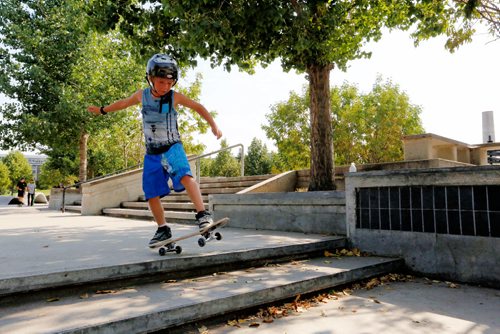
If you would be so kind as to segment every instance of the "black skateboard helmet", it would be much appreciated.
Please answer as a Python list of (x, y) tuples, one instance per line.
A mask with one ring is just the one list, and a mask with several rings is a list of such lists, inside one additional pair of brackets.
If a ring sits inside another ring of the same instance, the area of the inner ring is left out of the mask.
[(147, 68), (146, 75), (152, 77), (159, 77), (164, 78), (173, 79), (175, 83), (177, 82), (179, 73), (177, 62), (173, 58), (168, 55), (164, 54), (154, 54), (149, 60), (147, 64)]

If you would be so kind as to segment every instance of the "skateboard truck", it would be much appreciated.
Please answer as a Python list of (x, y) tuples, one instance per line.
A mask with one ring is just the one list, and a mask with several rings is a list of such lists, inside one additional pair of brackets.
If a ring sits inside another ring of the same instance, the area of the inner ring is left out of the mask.
[(176, 252), (176, 254), (180, 254), (182, 252), (182, 248), (181, 246), (177, 246), (175, 242), (168, 244), (159, 248), (159, 255), (162, 256), (166, 255), (166, 253), (171, 252)]
[(198, 239), (198, 244), (200, 247), (204, 247), (206, 244), (208, 242), (214, 239), (219, 240), (223, 239), (222, 238), (222, 234), (219, 232), (215, 232), (214, 234), (212, 230), (211, 232), (206, 232), (203, 236)]
[(214, 232), (216, 229), (225, 225), (229, 222), (229, 218), (224, 218), (215, 222), (209, 226), (204, 230), (191, 233), (187, 235), (176, 238), (168, 242), (153, 248), (158, 248), (159, 255), (163, 256), (170, 252), (174, 252), (178, 254), (182, 253), (182, 247), (176, 244), (177, 242), (197, 235), (201, 235), (198, 240), (198, 245), (203, 248), (207, 242), (214, 240), (222, 240), (222, 234), (219, 232)]

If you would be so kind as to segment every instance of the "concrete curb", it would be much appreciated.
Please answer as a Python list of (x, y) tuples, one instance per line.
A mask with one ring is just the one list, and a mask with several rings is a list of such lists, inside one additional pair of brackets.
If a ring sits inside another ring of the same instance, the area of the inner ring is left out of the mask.
[(48, 273), (44, 274), (0, 279), (0, 297), (17, 293), (24, 293), (32, 291), (109, 281), (161, 274), (173, 273), (178, 274), (184, 271), (194, 272), (207, 268), (223, 267), (227, 268), (247, 262), (257, 261), (262, 262), (270, 259), (285, 258), (290, 258), (337, 248), (345, 247), (347, 241), (342, 237), (334, 237), (328, 240), (296, 245), (292, 245), (276, 247), (258, 248), (247, 250), (225, 252), (214, 254), (198, 254), (191, 256), (168, 257), (167, 259), (148, 261), (150, 262), (132, 263), (105, 267)]
[(293, 297), (299, 294), (303, 294), (322, 290), (367, 278), (398, 270), (403, 264), (403, 260), (388, 259), (383, 262), (363, 267), (352, 269), (329, 275), (322, 275), (308, 280), (291, 282), (286, 284), (223, 298), (218, 298), (173, 309), (169, 308), (138, 316), (103, 324), (59, 332), (69, 334), (77, 333), (81, 334), (94, 333), (132, 333), (147, 332), (170, 328), (216, 316), (257, 306)]

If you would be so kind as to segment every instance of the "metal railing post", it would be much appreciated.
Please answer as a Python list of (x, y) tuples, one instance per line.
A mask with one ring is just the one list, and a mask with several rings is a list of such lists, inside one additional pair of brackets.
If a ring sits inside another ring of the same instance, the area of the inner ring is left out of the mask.
[(241, 176), (244, 176), (244, 158), (245, 160), (244, 152), (244, 148), (242, 144), (241, 146), (240, 152), (241, 160)]
[(197, 183), (200, 183), (201, 175), (200, 176), (201, 172), (201, 161), (202, 160), (198, 159), (196, 161), (196, 179)]
[(65, 211), (65, 195), (66, 187), (63, 187), (62, 203), (61, 210), (63, 214)]

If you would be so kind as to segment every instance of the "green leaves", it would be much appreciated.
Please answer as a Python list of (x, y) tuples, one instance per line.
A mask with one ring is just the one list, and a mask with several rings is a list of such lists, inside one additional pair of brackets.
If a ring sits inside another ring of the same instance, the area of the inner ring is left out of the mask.
[(247, 155), (245, 157), (245, 175), (260, 175), (271, 174), (273, 161), (272, 160), (272, 156), (268, 150), (265, 144), (262, 143), (262, 141), (254, 137), (248, 149)]
[(308, 94), (301, 96), (293, 92), (290, 95), (289, 100), (272, 106), (272, 112), (266, 115), (268, 125), (263, 125), (262, 128), (265, 132), (267, 137), (274, 140), (275, 144), (278, 149), (277, 160), (281, 170), (288, 170), (309, 168), (310, 164), (310, 134), (309, 109)]
[[(17, 151), (12, 151), (7, 154), (2, 160), (3, 165), (6, 166), (7, 170), (9, 171), (8, 175), (10, 183), (9, 185), (11, 189), (14, 189), (18, 181), (23, 177), (27, 179), (32, 178), (32, 171), (31, 166), (28, 161), (21, 152)], [(4, 174), (1, 178), (5, 178)], [(5, 180), (2, 181), (5, 182)]]
[[(403, 150), (401, 136), (423, 132), (420, 117), (421, 108), (410, 103), (409, 97), (396, 85), (389, 81), (385, 82), (378, 78), (371, 92), (364, 94), (360, 92), (356, 86), (346, 83), (339, 87), (334, 87), (330, 92), (330, 97), (335, 154), (335, 163), (341, 165), (347, 165), (353, 162), (360, 164), (403, 160)], [(310, 159), (309, 142), (310, 132), (308, 104), (309, 99), (307, 94), (300, 96), (292, 92), (288, 100), (277, 104), (272, 108), (273, 112), (265, 116), (269, 124), (263, 126), (267, 136), (274, 141), (278, 149), (277, 155), (284, 169), (298, 169), (307, 168)]]

